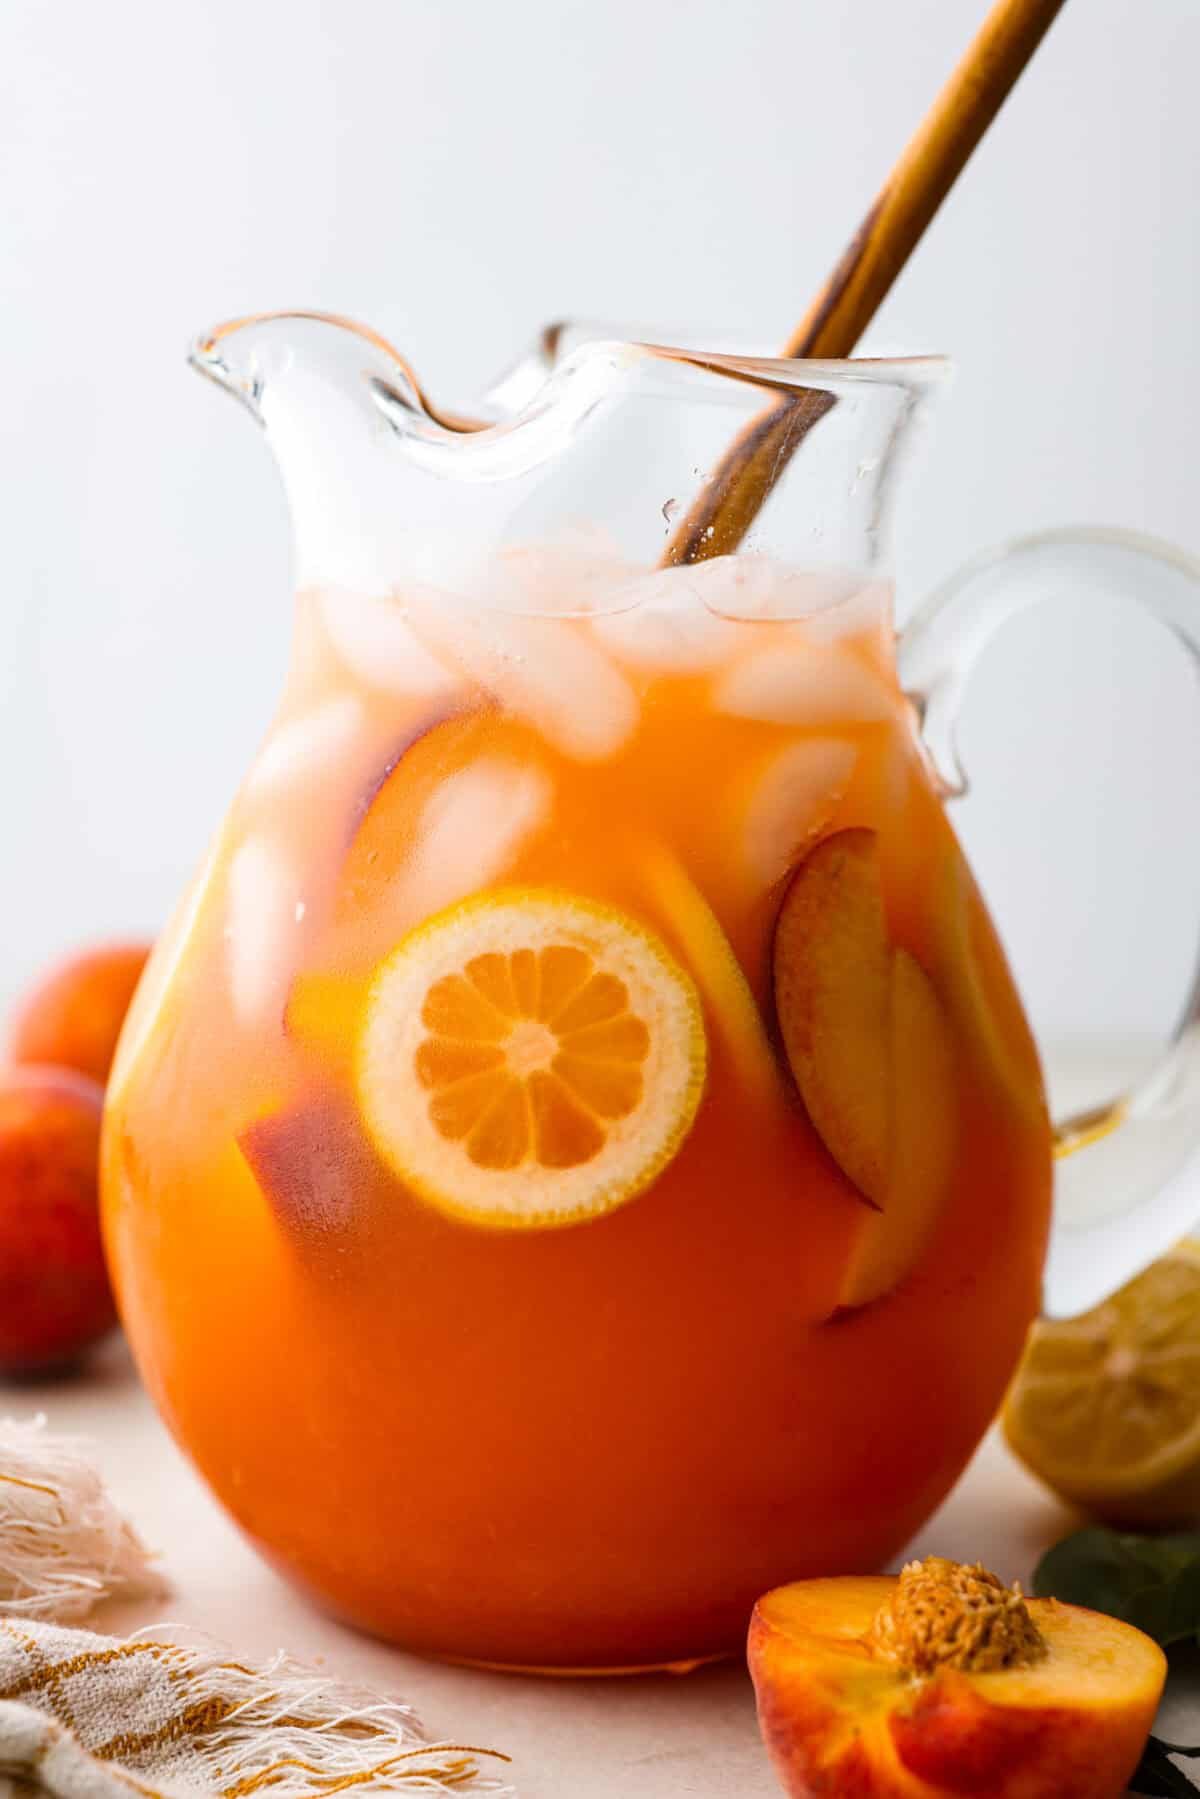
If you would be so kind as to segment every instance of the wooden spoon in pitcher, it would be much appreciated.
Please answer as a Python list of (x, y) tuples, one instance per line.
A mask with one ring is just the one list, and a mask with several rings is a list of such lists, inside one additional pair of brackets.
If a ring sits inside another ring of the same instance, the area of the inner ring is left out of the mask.
[[(849, 356), (1065, 0), (996, 0), (982, 27), (901, 156), (830, 277), (781, 352), (784, 357), (840, 359)], [(664, 565), (695, 562), (735, 551), (803, 438), (836, 401), (828, 392), (812, 389), (789, 393), (745, 426), (674, 533), (662, 560)]]

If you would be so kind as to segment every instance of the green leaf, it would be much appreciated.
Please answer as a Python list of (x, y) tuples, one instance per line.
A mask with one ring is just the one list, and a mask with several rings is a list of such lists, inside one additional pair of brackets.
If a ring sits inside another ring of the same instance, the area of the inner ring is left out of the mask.
[(1191, 1779), (1170, 1760), (1170, 1756), (1200, 1757), (1200, 1748), (1169, 1743), (1152, 1735), (1148, 1740), (1142, 1759), (1130, 1782), (1131, 1792), (1153, 1799), (1193, 1799), (1198, 1789)]
[(1076, 1532), (1045, 1553), (1034, 1574), (1033, 1593), (1098, 1610), (1136, 1626), (1164, 1647), (1186, 1640), (1200, 1641), (1200, 1532), (1161, 1537), (1145, 1537), (1094, 1527)]

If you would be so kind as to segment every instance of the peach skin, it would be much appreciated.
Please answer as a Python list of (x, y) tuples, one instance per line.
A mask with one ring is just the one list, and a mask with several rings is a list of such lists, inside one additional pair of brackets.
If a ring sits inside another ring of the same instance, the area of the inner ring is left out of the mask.
[(776, 1011), (787, 1060), (807, 1113), (826, 1147), (866, 1202), (838, 1299), (845, 1308), (865, 1305), (898, 1287), (919, 1258), (948, 1193), (955, 1151), (955, 1050), (945, 1009), (927, 973), (911, 953), (893, 944), (887, 930), (876, 832), (856, 827), (825, 837), (801, 863), (788, 888), (776, 924), (772, 961)]
[(1160, 1648), (1135, 1628), (1095, 1612), (1049, 1600), (1028, 1600), (983, 1569), (931, 1558), (909, 1565), (899, 1577), (845, 1577), (801, 1582), (769, 1592), (754, 1608), (748, 1651), (762, 1734), (780, 1781), (792, 1799), (966, 1799), (1119, 1799), (1137, 1763), (1161, 1696), (1167, 1664)]
[(69, 1068), (102, 1084), (106, 1083), (121, 1029), (150, 950), (150, 944), (133, 942), (98, 948), (66, 959), (33, 987), (18, 1007), (11, 1034), (11, 1060), (23, 1064), (35, 1063)]
[(31, 1066), (0, 1072), (0, 1372), (35, 1372), (69, 1362), (116, 1325), (116, 1313), (102, 1249), (98, 1213), (98, 1159), (103, 1093), (98, 1084), (69, 1070)]

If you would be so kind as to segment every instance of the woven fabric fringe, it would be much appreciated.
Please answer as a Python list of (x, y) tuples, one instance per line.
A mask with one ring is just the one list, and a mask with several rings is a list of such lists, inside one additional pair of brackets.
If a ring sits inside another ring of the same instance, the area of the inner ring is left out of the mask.
[(480, 1765), (507, 1761), (494, 1751), (427, 1739), (408, 1705), (338, 1683), (279, 1654), (261, 1667), (246, 1666), (217, 1645), (164, 1628), (124, 1641), (64, 1626), (106, 1597), (160, 1596), (164, 1588), (137, 1536), (114, 1508), (79, 1442), (52, 1436), (42, 1425), (0, 1421), (0, 1799), (268, 1799), (322, 1799), (351, 1787), (366, 1793), (508, 1795), (512, 1788)]
[(100, 1601), (111, 1597), (159, 1599), (167, 1589), (142, 1542), (111, 1502), (81, 1440), (50, 1435), (42, 1418), (21, 1422), (0, 1418), (0, 1611), (15, 1616), (73, 1622), (84, 1618)]
[(479, 1759), (492, 1753), (469, 1746), (425, 1741), (411, 1708), (337, 1683), (280, 1655), (259, 1669), (239, 1664), (218, 1647), (155, 1637), (120, 1640), (51, 1625), (0, 1619), (0, 1774), (33, 1783), (54, 1799), (130, 1799), (130, 1791), (156, 1799), (193, 1799), (214, 1793), (237, 1799), (262, 1792), (276, 1799), (306, 1799), (352, 1786), (362, 1793), (449, 1794), (470, 1786), (474, 1794), (507, 1792), (501, 1781), (480, 1776)]

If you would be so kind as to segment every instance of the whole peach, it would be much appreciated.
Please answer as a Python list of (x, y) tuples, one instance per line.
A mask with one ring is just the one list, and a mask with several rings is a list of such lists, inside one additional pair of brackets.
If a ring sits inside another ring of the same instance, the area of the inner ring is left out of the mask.
[(102, 1248), (98, 1212), (98, 1161), (103, 1092), (99, 1084), (70, 1070), (32, 1065), (0, 1072), (0, 1372), (33, 1372), (71, 1361), (114, 1326), (116, 1314)]
[(97, 948), (66, 959), (33, 987), (18, 1007), (11, 1033), (11, 1058), (18, 1063), (54, 1065), (72, 1069), (103, 1084), (107, 1078), (122, 1025), (151, 947), (139, 941)]

